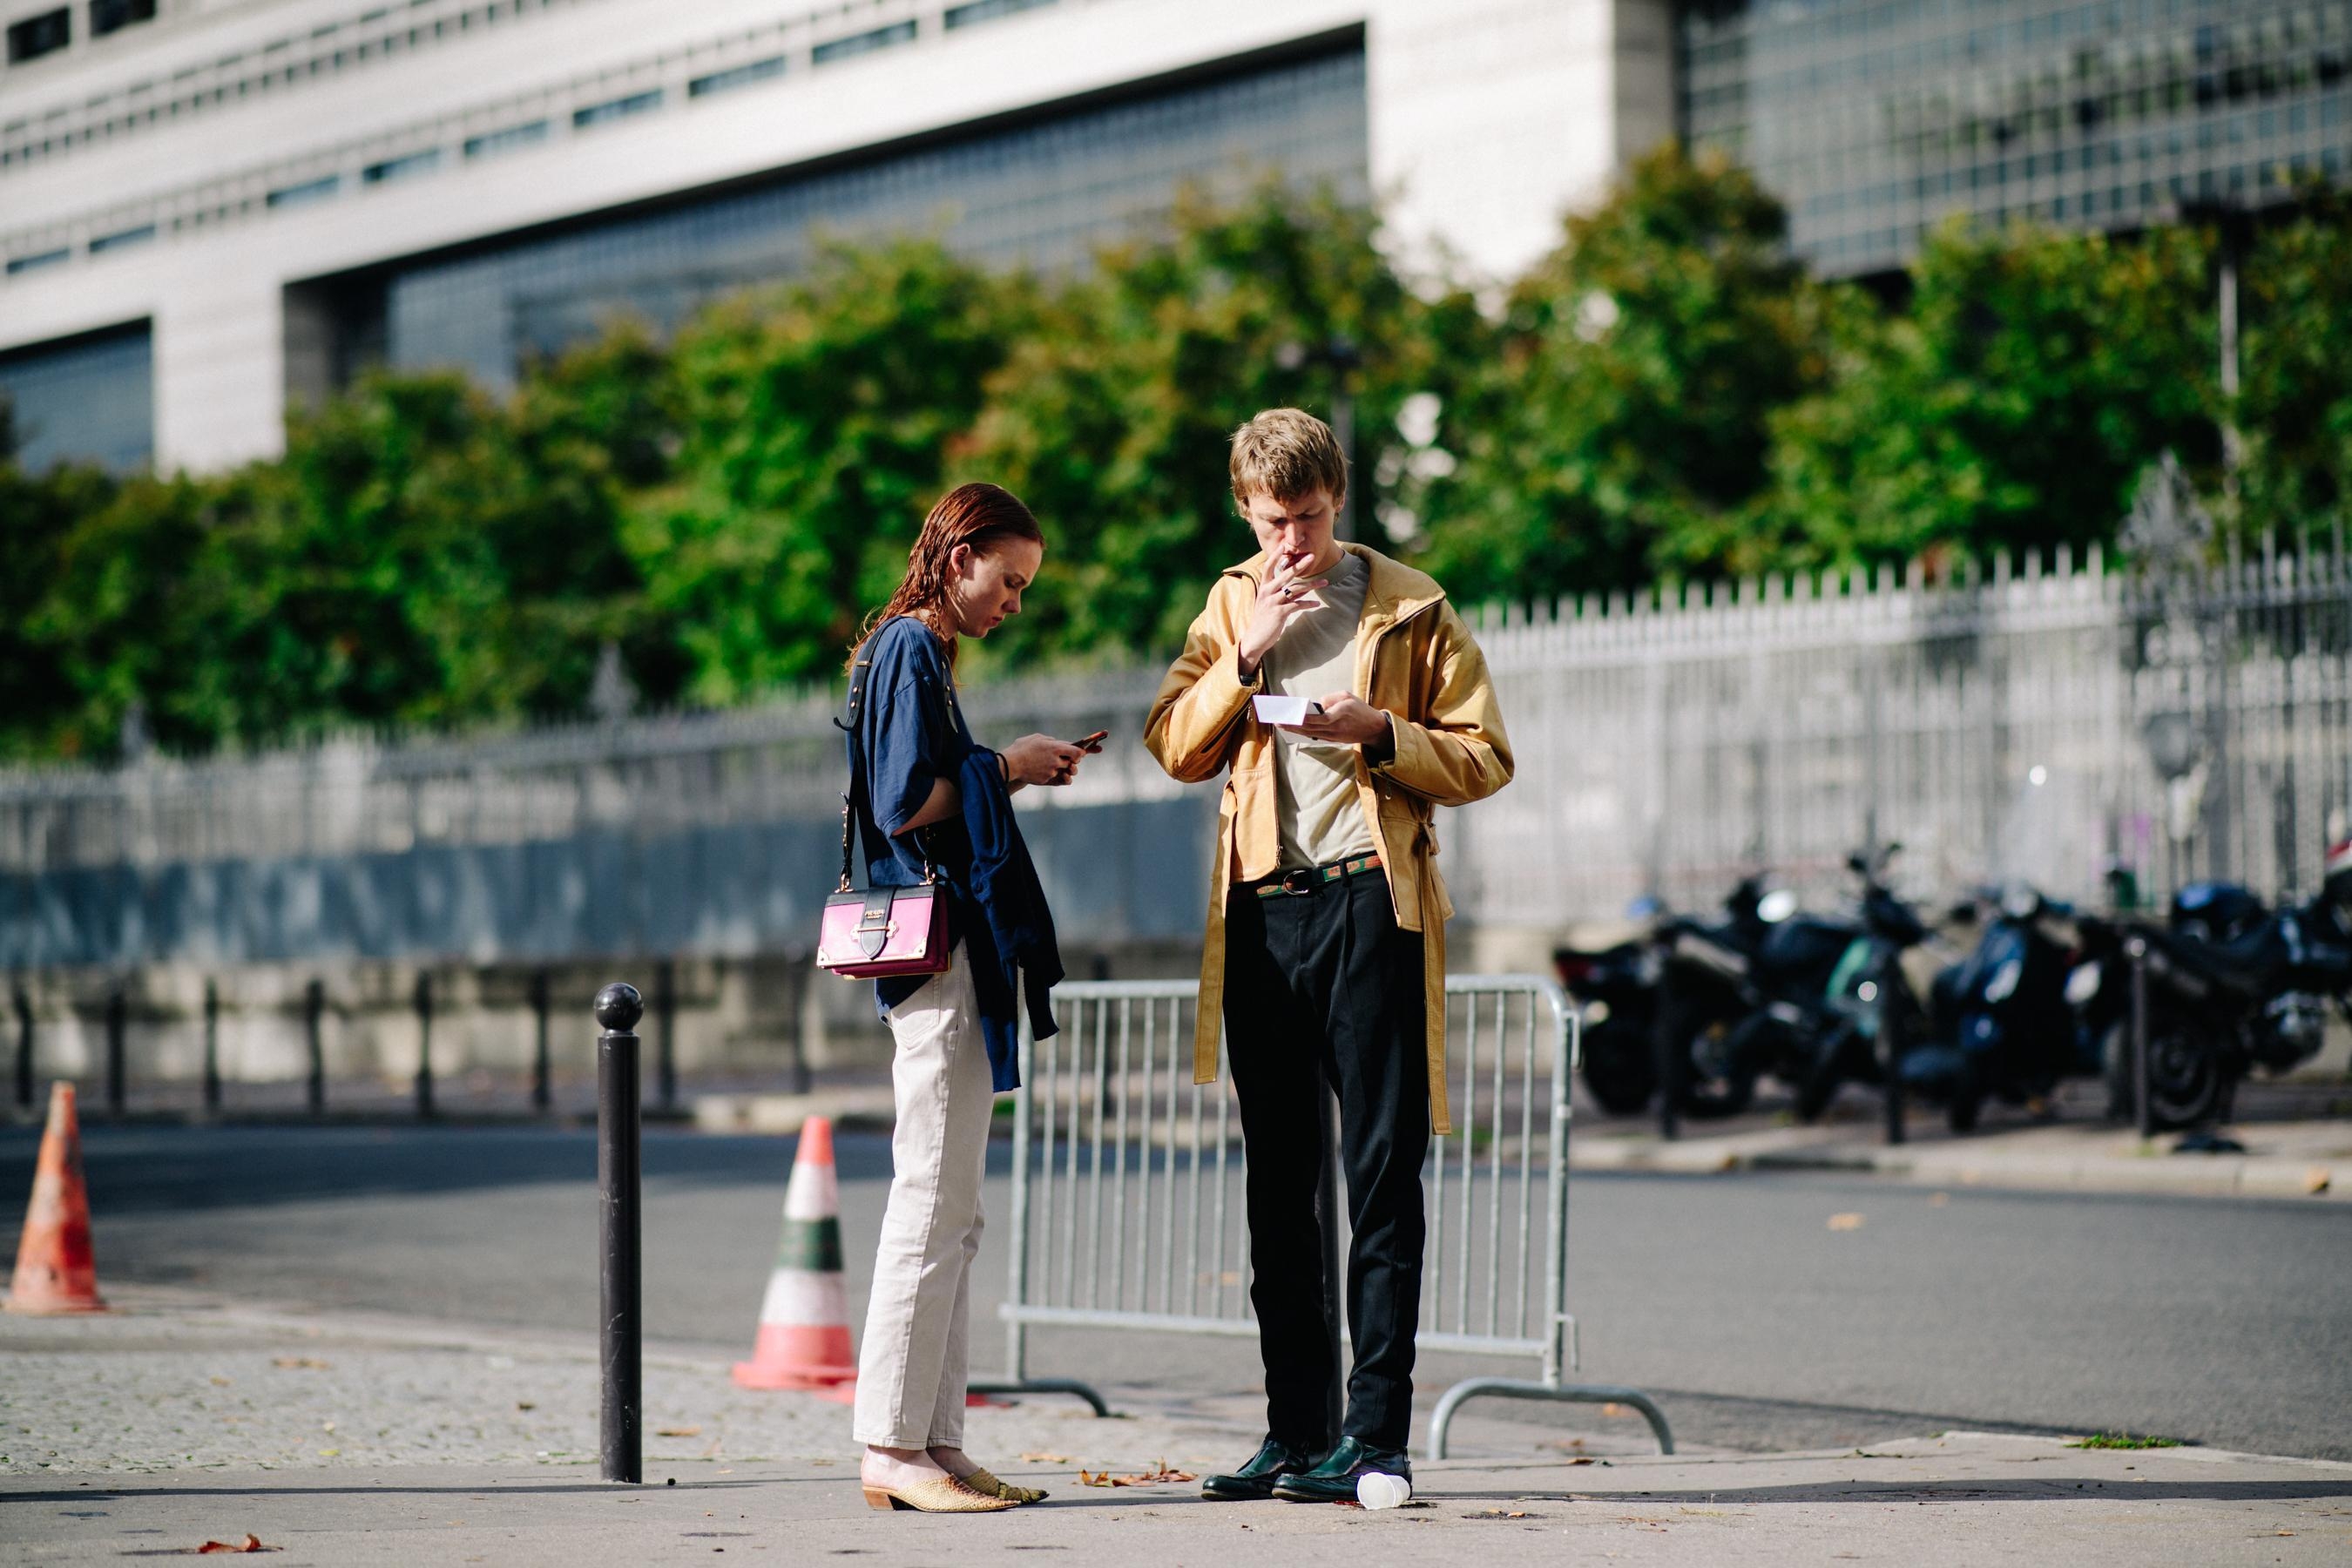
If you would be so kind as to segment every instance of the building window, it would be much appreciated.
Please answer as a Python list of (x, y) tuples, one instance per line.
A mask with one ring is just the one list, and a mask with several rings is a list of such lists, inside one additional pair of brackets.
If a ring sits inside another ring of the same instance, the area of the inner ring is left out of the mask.
[(8, 26), (6, 33), (8, 62), (13, 66), (66, 48), (70, 41), (69, 12), (65, 7), (25, 18)]
[(689, 97), (699, 97), (729, 90), (781, 76), (786, 68), (786, 58), (779, 56), (752, 62), (694, 79), (688, 84)]
[(268, 207), (276, 208), (303, 205), (333, 196), (339, 187), (340, 176), (331, 174), (268, 192), (266, 200)]
[(427, 149), (368, 165), (362, 169), (363, 183), (381, 184), (431, 171), (437, 165), (441, 154), (438, 149)]
[(548, 134), (549, 123), (541, 120), (469, 138), (464, 143), (465, 155), (469, 158), (495, 155), (543, 141)]
[(131, 25), (153, 20), (156, 14), (156, 0), (91, 0), (89, 6), (89, 32), (92, 37), (102, 37)]
[(156, 237), (157, 230), (154, 223), (148, 223), (127, 229), (92, 237), (89, 243), (89, 249), (93, 255), (149, 241)]
[(944, 26), (950, 30), (1052, 5), (1055, 0), (971, 0), (971, 3), (950, 6), (943, 15)]
[(580, 109), (573, 112), (572, 121), (575, 128), (583, 128), (653, 110), (660, 106), (663, 95), (661, 89), (655, 89)]
[(884, 27), (817, 45), (812, 51), (812, 64), (820, 65), (911, 41), (916, 37), (917, 24), (908, 20)]
[(58, 248), (11, 258), (5, 264), (5, 274), (12, 276), (64, 262), (68, 258), (69, 251), (66, 248)]

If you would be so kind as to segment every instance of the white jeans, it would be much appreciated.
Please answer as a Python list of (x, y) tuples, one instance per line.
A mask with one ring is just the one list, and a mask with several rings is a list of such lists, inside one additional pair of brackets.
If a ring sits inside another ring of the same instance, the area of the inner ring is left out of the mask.
[(992, 1080), (965, 952), (959, 943), (949, 967), (888, 1012), (894, 1041), (894, 1174), (881, 1231), (861, 1352), (853, 1435), (861, 1445), (896, 1448), (961, 1447), (968, 1368), (969, 1274), (982, 1233), (982, 1184), (993, 1100)]

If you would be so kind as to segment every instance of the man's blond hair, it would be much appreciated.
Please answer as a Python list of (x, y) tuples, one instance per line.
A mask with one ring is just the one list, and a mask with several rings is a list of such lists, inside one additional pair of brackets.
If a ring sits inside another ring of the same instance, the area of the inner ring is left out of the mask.
[(1333, 430), (1322, 420), (1300, 409), (1284, 407), (1262, 411), (1234, 431), (1231, 443), (1230, 475), (1235, 502), (1245, 506), (1252, 495), (1264, 495), (1283, 502), (1297, 500), (1319, 488), (1328, 491), (1335, 506), (1344, 498), (1348, 487), (1347, 462)]

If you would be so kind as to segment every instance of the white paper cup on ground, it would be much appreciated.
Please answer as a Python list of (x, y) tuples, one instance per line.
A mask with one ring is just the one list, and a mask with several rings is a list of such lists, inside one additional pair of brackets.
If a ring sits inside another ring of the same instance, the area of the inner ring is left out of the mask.
[(1357, 1490), (1358, 1501), (1367, 1510), (1396, 1508), (1406, 1502), (1412, 1495), (1411, 1484), (1407, 1479), (1378, 1472), (1369, 1472), (1360, 1477)]

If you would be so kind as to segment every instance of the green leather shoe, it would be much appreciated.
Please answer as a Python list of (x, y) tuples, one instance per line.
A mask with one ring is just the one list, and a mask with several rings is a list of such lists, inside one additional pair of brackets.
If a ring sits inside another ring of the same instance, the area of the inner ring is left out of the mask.
[(1283, 1476), (1273, 1485), (1270, 1495), (1283, 1500), (1299, 1502), (1355, 1502), (1359, 1479), (1367, 1473), (1382, 1473), (1411, 1480), (1410, 1462), (1402, 1452), (1386, 1452), (1367, 1448), (1357, 1437), (1346, 1436), (1324, 1460), (1308, 1470)]
[(1235, 1472), (1209, 1476), (1202, 1485), (1202, 1497), (1211, 1500), (1261, 1500), (1272, 1497), (1276, 1481), (1307, 1470), (1314, 1463), (1312, 1453), (1289, 1446), (1269, 1436), (1254, 1457)]

